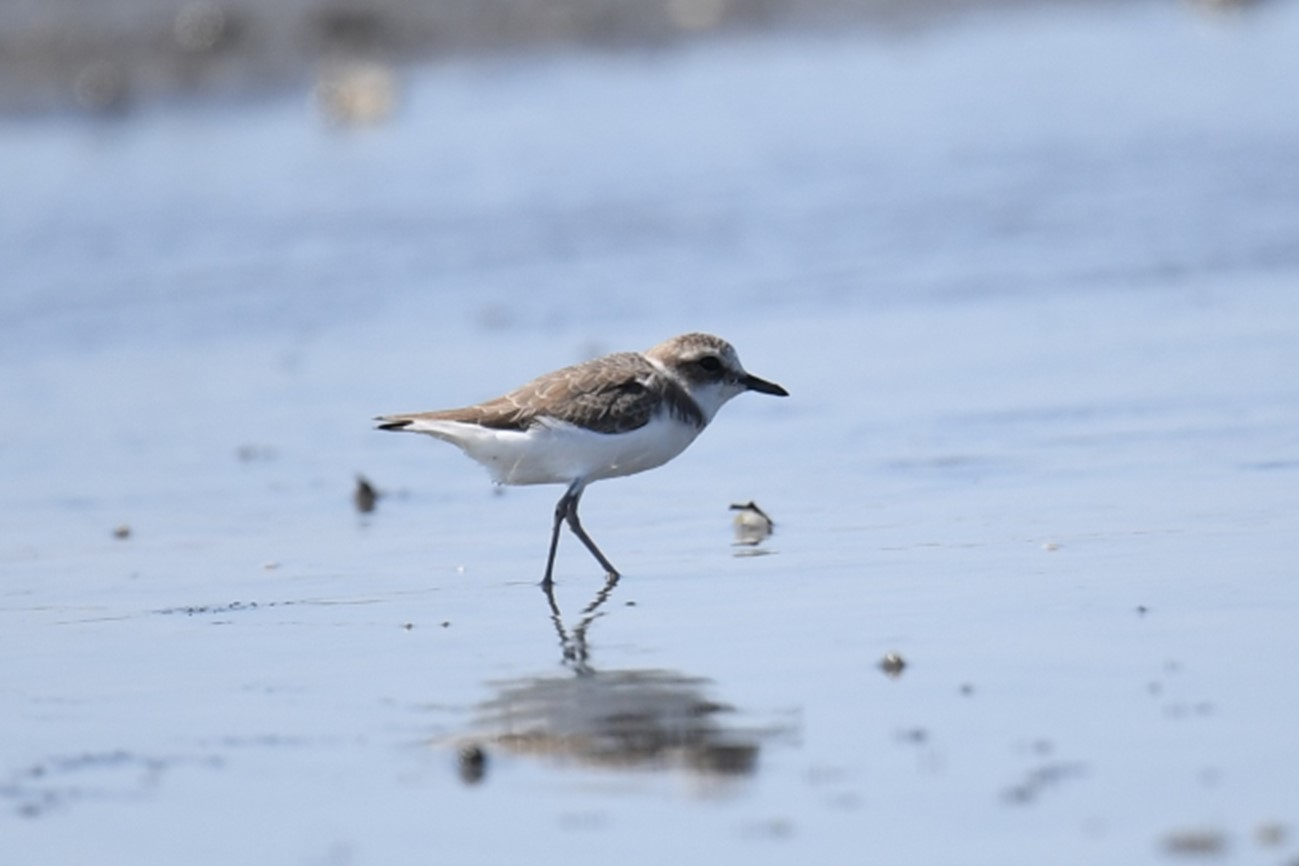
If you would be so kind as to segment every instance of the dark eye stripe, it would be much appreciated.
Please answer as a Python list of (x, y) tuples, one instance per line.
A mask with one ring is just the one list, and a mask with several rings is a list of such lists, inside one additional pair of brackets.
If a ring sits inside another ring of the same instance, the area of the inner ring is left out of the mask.
[(719, 359), (714, 356), (705, 356), (697, 361), (698, 366), (705, 371), (712, 373), (718, 372), (722, 369), (722, 365)]

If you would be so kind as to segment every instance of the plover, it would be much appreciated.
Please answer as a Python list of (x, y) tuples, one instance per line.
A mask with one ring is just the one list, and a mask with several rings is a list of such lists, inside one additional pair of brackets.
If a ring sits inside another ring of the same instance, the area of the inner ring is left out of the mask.
[(633, 474), (661, 466), (681, 453), (705, 428), (722, 405), (745, 390), (788, 397), (785, 388), (745, 372), (732, 345), (716, 336), (691, 332), (668, 340), (642, 353), (616, 353), (548, 373), (500, 397), (464, 408), (377, 417), (378, 429), (424, 433), (453, 444), (489, 470), (495, 483), (513, 485), (560, 483), (568, 486), (556, 505), (543, 586), (551, 586), (561, 525), (565, 522), (612, 579), (620, 574), (581, 526), (577, 506), (588, 483)]

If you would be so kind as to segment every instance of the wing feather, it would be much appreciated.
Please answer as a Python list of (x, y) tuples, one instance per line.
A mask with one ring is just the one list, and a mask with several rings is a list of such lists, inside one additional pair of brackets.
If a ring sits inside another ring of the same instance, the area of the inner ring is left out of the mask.
[(380, 417), (379, 429), (400, 430), (424, 420), (440, 420), (474, 424), (493, 429), (522, 431), (549, 418), (605, 433), (621, 433), (637, 429), (649, 422), (664, 399), (674, 415), (702, 427), (704, 419), (698, 406), (681, 385), (666, 376), (640, 354), (627, 352), (608, 356), (548, 373), (503, 396), (472, 406), (454, 409)]

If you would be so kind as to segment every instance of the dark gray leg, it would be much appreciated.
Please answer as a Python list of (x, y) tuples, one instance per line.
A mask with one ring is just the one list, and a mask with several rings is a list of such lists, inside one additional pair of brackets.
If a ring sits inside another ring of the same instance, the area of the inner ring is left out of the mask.
[(553, 569), (556, 557), (558, 541), (561, 527), (568, 512), (575, 488), (580, 491), (580, 487), (576, 483), (567, 489), (556, 505), (548, 558), (545, 574), (541, 583), (542, 587), (549, 588), (553, 583)]
[(573, 532), (582, 542), (605, 570), (608, 578), (616, 578), (620, 576), (618, 571), (599, 549), (582, 527), (578, 514), (578, 505), (584, 488), (578, 488), (572, 494), (567, 511), (567, 520), (570, 528)]

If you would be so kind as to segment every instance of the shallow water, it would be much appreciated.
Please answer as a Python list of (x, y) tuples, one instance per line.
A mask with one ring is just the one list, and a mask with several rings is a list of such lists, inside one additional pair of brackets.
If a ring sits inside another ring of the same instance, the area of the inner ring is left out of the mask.
[[(1278, 864), (1299, 857), (1293, 685), (1299, 520), (1299, 168), (1299, 117), (1289, 110), (1299, 13), (1281, 4), (1220, 20), (1171, 9), (1021, 12), (897, 40), (772, 38), (645, 55), (538, 58), (438, 66), (407, 79), (401, 115), (374, 130), (327, 129), (304, 100), (142, 113), (114, 123), (6, 122), (0, 130), (7, 205), (0, 209), (0, 466), (0, 621), (11, 651), (0, 673), (0, 857), (6, 862), (502, 862), (607, 856), (620, 862), (843, 860), (845, 852), (905, 862), (1143, 862), (1203, 854)], [(562, 542), (554, 610), (538, 586), (556, 488), (493, 490), (479, 469), (440, 443), (371, 432), (371, 415), (473, 402), (596, 351), (642, 347), (689, 328), (729, 337), (751, 370), (788, 387), (791, 398), (738, 397), (682, 458), (652, 473), (591, 487), (583, 502), (584, 523), (626, 576), (611, 589), (571, 537)], [(756, 548), (733, 546), (728, 504), (751, 499), (774, 516), (776, 534)], [(384, 493), (367, 516), (350, 501), (357, 471)], [(880, 667), (889, 652), (906, 662), (894, 677)]]

